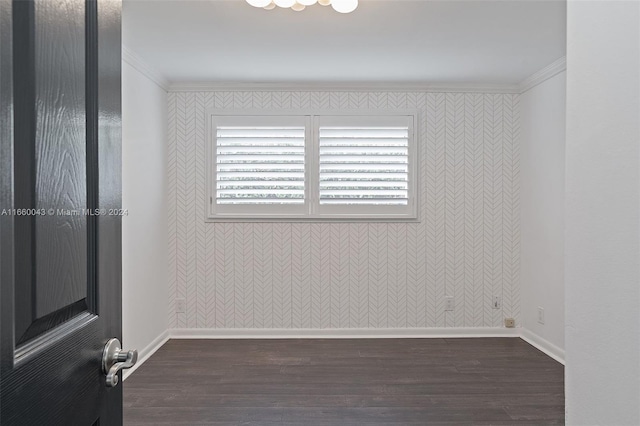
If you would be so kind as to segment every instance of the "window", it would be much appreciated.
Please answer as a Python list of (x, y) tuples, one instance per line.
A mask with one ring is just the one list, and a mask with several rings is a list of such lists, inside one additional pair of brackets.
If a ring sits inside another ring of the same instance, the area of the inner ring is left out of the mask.
[(413, 114), (365, 114), (334, 114), (329, 115), (317, 114), (293, 115), (231, 115), (211, 114), (211, 124), (209, 166), (209, 220), (291, 219), (296, 220), (314, 220), (331, 219), (354, 220), (397, 219), (416, 219), (415, 176), (416, 149)]

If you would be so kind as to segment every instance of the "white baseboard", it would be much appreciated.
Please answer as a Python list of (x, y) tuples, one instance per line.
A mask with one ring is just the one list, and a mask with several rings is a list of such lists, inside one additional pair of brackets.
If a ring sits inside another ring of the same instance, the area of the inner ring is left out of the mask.
[(525, 341), (560, 363), (565, 365), (565, 351), (557, 346), (529, 330), (522, 327), (520, 337)]
[(166, 330), (153, 340), (151, 343), (141, 350), (138, 351), (138, 360), (134, 366), (130, 369), (124, 370), (123, 375), (123, 381), (125, 380), (161, 347), (169, 340), (170, 336), (169, 330)]
[(399, 329), (170, 329), (169, 334), (172, 339), (286, 339), (309, 338), (336, 339), (359, 338), (440, 338), (491, 337), (520, 337), (519, 329), (495, 328), (401, 328)]
[(123, 381), (127, 378), (161, 347), (170, 339), (297, 339), (314, 338), (319, 339), (396, 338), (470, 338), (503, 337), (520, 338), (540, 350), (547, 355), (564, 365), (564, 351), (531, 331), (523, 328), (489, 328), (479, 327), (477, 328), (413, 328), (391, 329), (203, 329), (169, 329), (160, 335), (146, 347), (140, 351), (138, 361), (135, 366), (123, 373)]

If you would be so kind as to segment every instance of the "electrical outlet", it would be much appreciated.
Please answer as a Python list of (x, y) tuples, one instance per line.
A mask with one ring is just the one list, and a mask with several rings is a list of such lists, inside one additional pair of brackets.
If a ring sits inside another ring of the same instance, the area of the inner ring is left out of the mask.
[(540, 307), (538, 307), (538, 323), (543, 324), (545, 324), (545, 317), (544, 308)]
[(503, 321), (505, 322), (505, 327), (508, 328), (514, 328), (515, 326), (515, 319), (513, 318), (507, 318)]
[(176, 299), (176, 307), (175, 309), (176, 313), (185, 313), (186, 311), (186, 303), (185, 299), (181, 298), (177, 298), (179, 299)]
[(492, 307), (494, 309), (500, 309), (502, 305), (501, 304), (501, 297), (499, 296), (494, 296)]
[(449, 296), (445, 298), (445, 311), (453, 311), (454, 309), (454, 298)]

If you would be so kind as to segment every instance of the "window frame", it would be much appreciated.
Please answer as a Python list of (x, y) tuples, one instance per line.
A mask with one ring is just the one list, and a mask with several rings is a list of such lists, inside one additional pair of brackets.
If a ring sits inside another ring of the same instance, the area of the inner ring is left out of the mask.
[[(420, 147), (418, 121), (419, 111), (410, 109), (379, 110), (367, 109), (350, 110), (346, 109), (318, 109), (272, 110), (250, 109), (243, 110), (223, 109), (208, 109), (206, 113), (206, 149), (205, 222), (375, 222), (419, 222), (418, 212), (420, 187), (419, 166)], [(358, 122), (379, 118), (386, 122), (406, 118), (409, 129), (408, 170), (409, 200), (402, 213), (392, 206), (359, 206), (321, 207), (319, 198), (320, 154), (319, 131), (320, 121), (335, 118), (340, 120), (350, 116), (354, 117)], [(305, 123), (305, 193), (304, 212), (289, 213), (292, 205), (274, 205), (262, 206), (254, 204), (245, 205), (247, 211), (233, 211), (229, 208), (221, 208), (215, 201), (217, 193), (216, 182), (217, 165), (216, 161), (217, 145), (217, 127), (221, 122), (225, 125), (247, 125), (246, 120), (255, 117), (251, 124), (264, 125), (282, 125), (287, 119)], [(363, 213), (373, 207), (376, 213)]]

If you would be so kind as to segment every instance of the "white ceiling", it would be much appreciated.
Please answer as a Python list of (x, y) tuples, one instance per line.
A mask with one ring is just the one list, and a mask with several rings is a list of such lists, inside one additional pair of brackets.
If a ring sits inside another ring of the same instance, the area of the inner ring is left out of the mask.
[(360, 6), (354, 13), (342, 15), (327, 7), (316, 5), (299, 12), (277, 8), (271, 11), (253, 8), (243, 0), (125, 0), (123, 10), (123, 44), (172, 83), (359, 83), (500, 85), (518, 83), (565, 54), (566, 5), (564, 1), (517, 0), (497, 1), (360, 0)]

